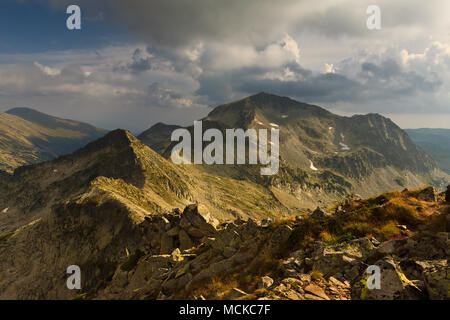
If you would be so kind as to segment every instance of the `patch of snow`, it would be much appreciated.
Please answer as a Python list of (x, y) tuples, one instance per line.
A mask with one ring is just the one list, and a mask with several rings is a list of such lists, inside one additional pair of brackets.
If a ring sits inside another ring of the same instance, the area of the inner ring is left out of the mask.
[(53, 172), (56, 173), (59, 171), (56, 169), (54, 169)]
[(1, 211), (3, 213), (7, 213), (9, 209), (10, 208), (6, 208)]
[(339, 143), (343, 151), (344, 150), (349, 150), (351, 149), (347, 146), (349, 145), (347, 145), (342, 142)]
[(269, 123), (270, 126), (275, 127), (279, 127), (279, 125), (274, 123)]
[(265, 125), (263, 123), (256, 118), (254, 120), (257, 124), (261, 125)]
[(334, 128), (330, 126), (328, 129), (331, 130), (335, 129)]
[(281, 115), (282, 118), (287, 118), (289, 116), (287, 115)]
[(345, 138), (344, 134), (342, 132), (340, 135), (342, 140), (346, 139)]
[(319, 170), (316, 168), (311, 160), (309, 160), (310, 162), (310, 169), (314, 171), (315, 171)]

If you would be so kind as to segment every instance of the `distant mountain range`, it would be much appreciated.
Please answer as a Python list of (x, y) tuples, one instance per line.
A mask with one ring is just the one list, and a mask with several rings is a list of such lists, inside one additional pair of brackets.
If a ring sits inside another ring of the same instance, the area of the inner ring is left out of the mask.
[[(369, 196), (388, 190), (404, 188), (411, 188), (430, 183), (442, 188), (448, 183), (448, 176), (440, 170), (436, 162), (421, 149), (416, 146), (407, 134), (389, 119), (377, 114), (357, 115), (350, 117), (342, 117), (331, 113), (320, 107), (298, 102), (288, 98), (264, 93), (261, 93), (238, 101), (217, 107), (203, 120), (203, 128), (217, 128), (223, 131), (228, 128), (268, 128), (279, 128), (281, 163), (279, 174), (262, 178), (254, 166), (242, 166), (206, 165), (200, 166), (204, 171), (216, 175), (252, 181), (269, 188), (276, 198), (288, 207), (295, 207), (299, 204), (310, 206), (317, 204), (319, 200), (326, 204), (337, 200), (348, 194), (357, 193), (363, 196)], [(137, 137), (168, 159), (174, 143), (170, 141), (171, 132), (178, 127), (159, 123)], [(193, 131), (192, 125), (188, 130)]]
[(437, 129), (423, 128), (421, 129), (407, 129), (405, 130), (414, 142), (415, 143), (426, 152), (437, 162), (441, 169), (450, 174), (450, 129)]
[(60, 155), (71, 153), (88, 143), (104, 135), (108, 131), (80, 122), (53, 117), (29, 108), (14, 108), (4, 113), (0, 111), (0, 170), (11, 171), (20, 166), (50, 160)]

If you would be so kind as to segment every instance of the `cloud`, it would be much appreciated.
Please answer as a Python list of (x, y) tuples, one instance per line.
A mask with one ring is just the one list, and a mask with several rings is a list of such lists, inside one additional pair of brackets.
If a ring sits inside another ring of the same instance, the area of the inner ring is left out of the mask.
[[(145, 50), (145, 46), (136, 48), (107, 48), (100, 50), (94, 54), (90, 52), (68, 52), (52, 53), (57, 61), (63, 60), (67, 62), (53, 65), (45, 65), (39, 61), (25, 63), (24, 61), (42, 57), (32, 54), (20, 58), (21, 63), (7, 64), (0, 64), (0, 83), (1, 105), (3, 110), (18, 106), (25, 106), (35, 108), (47, 113), (66, 118), (73, 118), (111, 129), (118, 127), (123, 127), (138, 132), (147, 128), (158, 121), (164, 121), (186, 125), (206, 114), (209, 108), (202, 103), (202, 98), (192, 95), (189, 91), (192, 85), (188, 78), (178, 75), (169, 68), (163, 70), (157, 67), (158, 58), (153, 68), (138, 68), (140, 60), (148, 58), (140, 55), (141, 50)], [(65, 56), (70, 56), (70, 59), (61, 59)], [(117, 66), (126, 66), (122, 70)], [(180, 90), (173, 89), (178, 86)], [(162, 83), (154, 80), (159, 79)]]
[[(101, 48), (92, 52), (78, 50), (29, 56), (0, 56), (0, 91), (4, 97), (1, 102), (22, 101), (21, 97), (44, 96), (56, 107), (58, 99), (78, 103), (82, 113), (87, 115), (89, 108), (110, 113), (112, 123), (119, 123), (112, 116), (127, 115), (128, 123), (137, 128), (145, 123), (138, 114), (145, 114), (154, 121), (173, 119), (178, 123), (192, 119), (194, 115), (203, 116), (213, 106), (262, 91), (288, 96), (302, 101), (320, 104), (344, 113), (375, 112), (395, 114), (426, 113), (450, 113), (447, 103), (449, 97), (450, 69), (450, 22), (447, 18), (450, 2), (437, 1), (377, 0), (382, 16), (382, 30), (370, 32), (366, 26), (366, 8), (374, 1), (328, 0), (321, 1), (309, 0), (216, 0), (177, 1), (173, 0), (107, 0), (94, 1), (80, 0), (80, 6), (91, 13), (102, 12), (102, 21), (128, 30), (139, 42), (117, 47)], [(72, 1), (43, 1), (58, 9)]]

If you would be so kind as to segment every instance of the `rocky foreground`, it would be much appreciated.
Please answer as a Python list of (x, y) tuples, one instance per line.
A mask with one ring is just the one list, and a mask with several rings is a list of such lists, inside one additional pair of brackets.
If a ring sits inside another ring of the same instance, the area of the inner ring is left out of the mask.
[[(364, 200), (355, 195), (332, 208), (314, 210), (281, 220), (217, 220), (204, 205), (193, 204), (164, 213), (144, 211), (119, 197), (103, 192), (93, 185), (91, 189), (72, 200), (54, 204), (51, 210), (17, 230), (0, 236), (0, 299), (299, 299), (313, 300), (356, 299), (449, 299), (450, 272), (448, 267), (450, 218), (450, 191), (438, 195), (433, 187), (412, 191), (393, 192)], [(66, 270), (72, 264), (81, 268), (81, 290), (69, 290), (66, 285), (68, 276)], [(366, 285), (369, 277), (366, 271), (371, 264), (381, 268), (381, 289), (369, 290)], [(28, 217), (7, 211), (0, 214), (6, 219)], [(103, 178), (101, 186), (114, 180)]]
[[(450, 299), (450, 270), (447, 263), (450, 252), (449, 230), (450, 226), (449, 206), (450, 188), (446, 194), (438, 195), (432, 187), (421, 190), (391, 193), (363, 201), (356, 197), (350, 198), (335, 208), (333, 215), (319, 209), (314, 212), (283, 221), (246, 221), (220, 222), (210, 216), (200, 205), (189, 205), (181, 212), (177, 210), (161, 215), (148, 217), (141, 225), (147, 245), (130, 254), (120, 265), (107, 282), (90, 291), (75, 297), (82, 299), (290, 299), (294, 300), (377, 299)], [(378, 265), (381, 270), (381, 289), (367, 289), (366, 282), (369, 276), (366, 272), (368, 265)]]

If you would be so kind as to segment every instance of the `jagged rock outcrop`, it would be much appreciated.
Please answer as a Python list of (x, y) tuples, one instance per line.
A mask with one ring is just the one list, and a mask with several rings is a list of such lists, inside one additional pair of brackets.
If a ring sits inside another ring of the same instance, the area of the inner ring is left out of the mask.
[(438, 200), (437, 199), (438, 194), (436, 188), (432, 186), (429, 186), (420, 191), (417, 196), (417, 199), (424, 201), (430, 202), (434, 202)]

